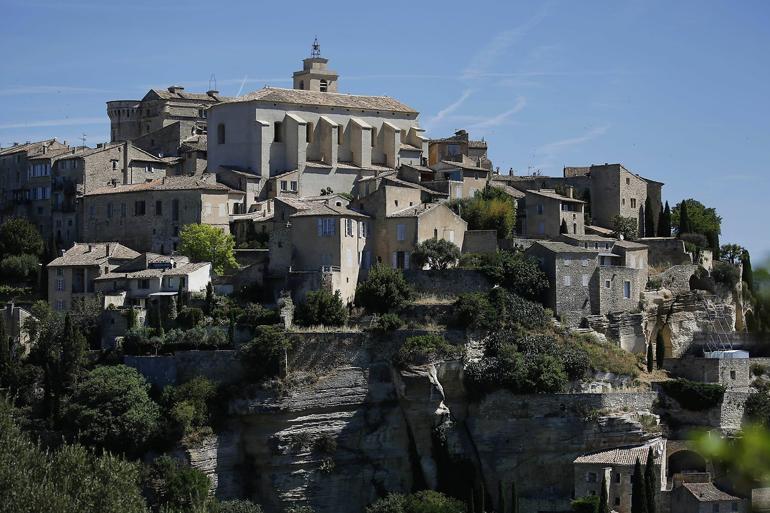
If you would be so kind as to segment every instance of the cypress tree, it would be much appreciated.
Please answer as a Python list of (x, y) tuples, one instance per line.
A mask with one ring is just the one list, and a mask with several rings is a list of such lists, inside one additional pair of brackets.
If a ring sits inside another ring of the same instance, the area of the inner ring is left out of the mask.
[(498, 504), (497, 513), (506, 513), (505, 501), (503, 485), (502, 481), (499, 481), (498, 485)]
[(753, 275), (751, 263), (750, 254), (748, 250), (743, 250), (741, 257), (741, 261), (743, 266), (742, 275), (742, 281), (746, 283), (748, 289), (753, 292)]
[(652, 449), (648, 450), (647, 460), (645, 466), (645, 487), (646, 491), (647, 513), (656, 513), (656, 474), (654, 464), (654, 458)]
[(0, 384), (2, 384), (10, 366), (10, 340), (5, 333), (5, 328), (4, 319), (0, 316)]
[(631, 513), (648, 513), (647, 504), (647, 495), (642, 468), (639, 458), (637, 457), (632, 477)]
[(679, 213), (680, 216), (678, 230), (678, 237), (685, 233), (691, 233), (691, 228), (688, 211), (687, 210), (687, 200), (683, 200), (680, 204)]
[(480, 502), (479, 506), (480, 508), (480, 513), (485, 513), (485, 503), (486, 495), (485, 486), (483, 481), (481, 481), (480, 498)]
[(646, 364), (648, 373), (652, 372), (654, 368), (653, 342), (650, 342), (647, 346)]
[(563, 218), (560, 227), (560, 234), (568, 234), (568, 226), (566, 222)]
[(511, 513), (518, 513), (518, 498), (516, 486), (515, 481), (512, 481), (511, 486)]
[(647, 197), (645, 201), (645, 208), (644, 212), (645, 218), (644, 237), (650, 237), (654, 236), (656, 232), (655, 225), (656, 225), (655, 214), (652, 208), (652, 203), (650, 197)]
[(606, 478), (606, 474), (602, 479), (601, 485), (600, 498), (598, 508), (598, 513), (610, 513), (608, 501), (608, 488)]
[(671, 210), (668, 202), (666, 201), (664, 210), (663, 210), (659, 219), (658, 228), (658, 236), (663, 237), (671, 237)]
[(658, 369), (662, 369), (663, 367), (665, 356), (665, 346), (662, 334), (659, 331), (656, 337), (656, 360)]
[(213, 309), (214, 301), (214, 295), (213, 286), (211, 282), (209, 282), (206, 287), (205, 303), (206, 313), (208, 315), (210, 315)]
[(62, 384), (66, 387), (72, 387), (78, 378), (86, 358), (86, 343), (85, 338), (81, 332), (75, 327), (73, 322), (69, 313), (65, 317), (61, 343), (61, 372)]

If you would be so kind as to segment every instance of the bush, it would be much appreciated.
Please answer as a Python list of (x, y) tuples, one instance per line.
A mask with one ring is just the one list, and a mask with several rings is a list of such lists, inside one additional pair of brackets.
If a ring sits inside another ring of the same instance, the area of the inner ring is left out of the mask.
[(632, 217), (625, 217), (617, 215), (612, 218), (612, 223), (613, 237), (622, 238), (625, 240), (634, 240), (638, 238), (638, 220)]
[(467, 293), (460, 294), (454, 304), (454, 325), (464, 329), (468, 328), (489, 330), (496, 326), (499, 321), (498, 310), (491, 304), (488, 294), (482, 293)]
[(209, 478), (199, 470), (189, 466), (181, 464), (173, 458), (164, 455), (157, 458), (153, 463), (150, 473), (150, 482), (148, 487), (151, 491), (155, 503), (166, 510), (195, 511), (202, 509), (208, 498), (210, 483)]
[(638, 361), (635, 355), (624, 350), (614, 344), (601, 342), (591, 336), (578, 336), (573, 339), (571, 343), (586, 352), (589, 362), (590, 369), (597, 372), (604, 372), (634, 377), (638, 376)]
[(358, 285), (355, 299), (356, 303), (371, 312), (383, 313), (397, 310), (413, 297), (413, 291), (405, 280), (401, 271), (380, 265), (375, 265), (370, 269), (367, 279)]
[(396, 314), (392, 313), (385, 313), (378, 318), (375, 326), (376, 330), (383, 332), (387, 332), (394, 331), (402, 327), (404, 323), (400, 317)]
[(680, 239), (686, 243), (686, 249), (690, 252), (696, 252), (700, 249), (704, 248), (708, 248), (708, 240), (705, 235), (698, 233), (683, 233), (679, 235)]
[(44, 242), (39, 231), (36, 226), (25, 219), (21, 218), (11, 218), (4, 222), (0, 228), (0, 255), (4, 256), (13, 255), (22, 255), (24, 254), (38, 256), (42, 255), (44, 248)]
[(454, 305), (454, 324), (459, 327), (487, 330), (516, 327), (528, 329), (544, 329), (550, 321), (550, 313), (541, 305), (508, 292), (502, 288), (494, 288), (488, 294), (478, 293), (469, 293), (460, 295)]
[(122, 365), (97, 367), (86, 374), (84, 378), (76, 385), (64, 411), (67, 426), (73, 435), (89, 444), (119, 453), (138, 454), (157, 431), (159, 414), (159, 407), (149, 398), (148, 391), (150, 387), (136, 369)]
[(530, 300), (538, 300), (540, 296), (549, 286), (548, 278), (540, 269), (536, 260), (527, 256), (520, 252), (498, 251), (482, 269), (492, 282), (500, 285), (517, 295)]
[(401, 365), (417, 364), (417, 365), (431, 362), (436, 360), (456, 356), (456, 349), (446, 341), (442, 336), (434, 334), (430, 334), (411, 337), (407, 338), (399, 350), (396, 360)]
[(482, 230), (493, 229), (497, 231), (497, 238), (505, 239), (511, 236), (516, 220), (516, 201), (504, 192), (488, 185), (482, 191), (477, 191), (473, 198), (452, 201), (450, 205), (468, 224), (468, 230)]
[(341, 298), (339, 290), (332, 293), (327, 290), (321, 289), (322, 290), (308, 292), (304, 302), (300, 303), (297, 307), (295, 315), (295, 320), (299, 325), (306, 326), (326, 325), (327, 326), (341, 326), (345, 324), (348, 318), (348, 312), (346, 307)]
[(576, 513), (594, 513), (598, 512), (600, 497), (595, 495), (596, 496), (589, 496), (578, 498), (572, 501), (571, 504), (572, 511)]
[(423, 268), (426, 266), (430, 269), (443, 270), (455, 265), (459, 259), (461, 254), (460, 249), (455, 244), (444, 239), (434, 239), (429, 239), (417, 244), (412, 255), (413, 260), (418, 268)]
[(217, 394), (217, 385), (205, 377), (196, 377), (178, 386), (168, 386), (164, 388), (161, 398), (161, 402), (168, 413), (167, 424), (168, 431), (175, 438), (189, 434), (192, 430), (212, 425), (213, 402)]
[(466, 505), (462, 502), (438, 492), (430, 490), (425, 490), (408, 495), (392, 493), (383, 498), (377, 500), (366, 508), (365, 513), (466, 513)]
[(237, 318), (237, 324), (244, 326), (252, 326), (276, 324), (280, 319), (278, 312), (274, 310), (266, 308), (262, 305), (258, 303), (248, 303)]
[(762, 424), (766, 426), (770, 425), (770, 394), (768, 394), (768, 386), (765, 382), (756, 386), (757, 391), (749, 395), (745, 403), (745, 416), (751, 421)]
[(176, 320), (178, 326), (183, 329), (190, 329), (196, 326), (202, 322), (204, 317), (203, 312), (200, 308), (194, 307), (184, 307), (178, 314)]
[(725, 390), (724, 386), (717, 384), (703, 383), (695, 382), (681, 378), (679, 379), (663, 382), (662, 381), (661, 386), (666, 394), (675, 399), (683, 409), (694, 411), (699, 411), (706, 410), (721, 404)]
[(653, 277), (649, 278), (645, 288), (648, 290), (659, 290), (662, 286), (662, 280), (661, 278), (656, 276), (657, 277)]
[(28, 254), (14, 255), (3, 258), (0, 262), (0, 273), (3, 281), (10, 284), (29, 281), (36, 278), (39, 266), (39, 262), (36, 256)]
[(750, 366), (750, 370), (752, 375), (756, 377), (760, 377), (764, 375), (767, 371), (767, 367), (761, 364), (756, 363), (752, 363)]
[(246, 372), (246, 376), (248, 380), (255, 383), (267, 378), (279, 375), (285, 352), (291, 349), (292, 341), (283, 330), (275, 326), (257, 326), (256, 335), (250, 342), (239, 349), (239, 356)]
[(211, 506), (210, 513), (262, 513), (262, 509), (260, 505), (254, 503), (248, 500), (231, 500), (225, 501), (218, 502)]
[(722, 261), (716, 261), (713, 266), (712, 275), (716, 283), (719, 283), (724, 285), (731, 289), (735, 287), (741, 278), (739, 270), (737, 267), (729, 263)]

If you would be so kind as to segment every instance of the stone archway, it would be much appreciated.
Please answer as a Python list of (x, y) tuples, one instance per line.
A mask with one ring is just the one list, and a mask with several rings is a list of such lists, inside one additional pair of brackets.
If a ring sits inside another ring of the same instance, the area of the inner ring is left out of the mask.
[(703, 473), (707, 472), (707, 462), (701, 455), (694, 451), (687, 449), (682, 449), (668, 455), (667, 468), (667, 476), (670, 478), (677, 474), (690, 473)]
[(674, 353), (672, 341), (672, 334), (671, 329), (668, 323), (659, 326), (653, 334), (652, 342), (657, 344), (658, 334), (663, 341), (664, 349), (664, 358), (672, 358), (675, 356)]

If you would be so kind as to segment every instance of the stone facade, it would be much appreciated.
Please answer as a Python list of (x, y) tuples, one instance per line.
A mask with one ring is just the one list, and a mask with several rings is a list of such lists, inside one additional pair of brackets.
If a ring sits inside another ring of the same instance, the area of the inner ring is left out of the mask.
[(529, 237), (556, 238), (563, 232), (563, 226), (566, 226), (567, 233), (573, 235), (585, 235), (584, 218), (585, 201), (573, 199), (571, 190), (566, 197), (550, 189), (526, 190), (525, 192), (523, 217), (520, 221), (521, 233)]
[(493, 254), (497, 252), (498, 248), (497, 230), (469, 230), (465, 232), (465, 236), (463, 240), (462, 251), (464, 253)]
[(660, 267), (693, 263), (692, 255), (685, 250), (684, 241), (671, 237), (656, 237), (652, 238), (643, 238), (638, 241), (644, 244), (648, 247), (649, 255), (649, 266)]

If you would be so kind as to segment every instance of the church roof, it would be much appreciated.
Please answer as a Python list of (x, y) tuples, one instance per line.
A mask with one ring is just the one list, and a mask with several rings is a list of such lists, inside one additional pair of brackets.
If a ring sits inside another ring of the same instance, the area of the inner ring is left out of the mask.
[(239, 102), (248, 102), (255, 101), (269, 103), (284, 103), (302, 105), (313, 105), (375, 111), (387, 111), (417, 114), (417, 111), (393, 98), (385, 96), (371, 96), (346, 94), (270, 87), (265, 88), (228, 100), (228, 103)]

